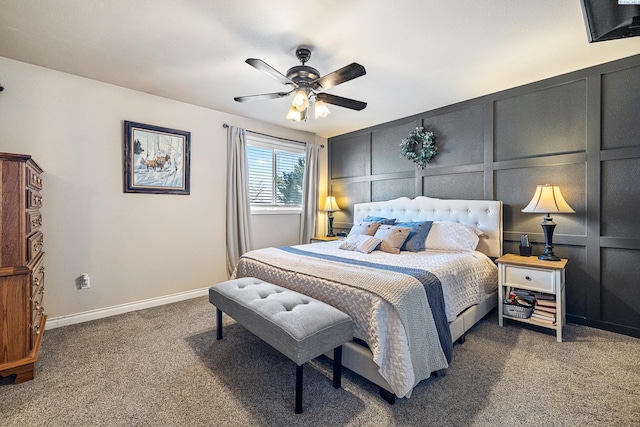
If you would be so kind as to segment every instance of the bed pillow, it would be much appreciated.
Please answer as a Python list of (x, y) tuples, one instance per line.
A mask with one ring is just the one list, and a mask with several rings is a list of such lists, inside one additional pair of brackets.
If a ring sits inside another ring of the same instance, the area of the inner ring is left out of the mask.
[(407, 239), (401, 247), (401, 251), (408, 251), (417, 252), (424, 251), (427, 237), (434, 221), (416, 221), (414, 222), (399, 222), (395, 224), (397, 226), (410, 227), (411, 231)]
[(361, 223), (353, 225), (348, 235), (349, 236), (360, 235), (364, 235), (373, 236), (377, 230), (381, 223), (371, 222), (361, 222)]
[(371, 236), (361, 234), (347, 237), (341, 244), (338, 248), (350, 251), (356, 251), (368, 254), (369, 253), (376, 249), (376, 247), (381, 243), (381, 239)]
[(425, 243), (426, 249), (434, 250), (459, 252), (464, 251), (474, 251), (479, 241), (479, 236), (485, 233), (470, 225), (452, 222), (434, 222), (429, 232)]
[(388, 218), (372, 216), (366, 216), (363, 220), (363, 222), (374, 222), (379, 223), (385, 225), (394, 225), (394, 224), (396, 220), (395, 218), (390, 219)]
[(375, 233), (374, 237), (381, 239), (379, 249), (384, 252), (395, 254), (400, 254), (400, 248), (408, 237), (411, 231), (411, 227), (403, 227), (387, 225), (381, 225)]

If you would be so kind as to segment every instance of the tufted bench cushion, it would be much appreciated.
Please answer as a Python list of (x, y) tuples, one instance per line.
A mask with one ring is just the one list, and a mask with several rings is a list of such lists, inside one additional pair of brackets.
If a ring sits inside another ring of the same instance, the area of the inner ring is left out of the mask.
[[(296, 403), (296, 413), (301, 413), (301, 367), (307, 362), (333, 349), (341, 349), (341, 345), (352, 339), (353, 330), (351, 318), (346, 314), (327, 304), (297, 292), (251, 277), (246, 277), (223, 282), (209, 288), (209, 300), (217, 309), (218, 339), (222, 339), (222, 311), (233, 318), (240, 324), (294, 362), (299, 368), (297, 372)], [(334, 361), (334, 387), (338, 388), (340, 384), (339, 376), (340, 360)]]

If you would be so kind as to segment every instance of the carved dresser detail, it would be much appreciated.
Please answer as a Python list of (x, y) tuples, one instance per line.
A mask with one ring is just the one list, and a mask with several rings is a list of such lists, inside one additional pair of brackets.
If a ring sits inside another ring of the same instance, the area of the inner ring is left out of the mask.
[(42, 171), (29, 155), (0, 153), (0, 194), (1, 198), (0, 213), (0, 376), (4, 377), (15, 374), (15, 384), (34, 379), (34, 367), (38, 356), (46, 322), (42, 300), (44, 292), (43, 235), (41, 231), (42, 217), (40, 210), (42, 203), (41, 191), (43, 182), (41, 177)]

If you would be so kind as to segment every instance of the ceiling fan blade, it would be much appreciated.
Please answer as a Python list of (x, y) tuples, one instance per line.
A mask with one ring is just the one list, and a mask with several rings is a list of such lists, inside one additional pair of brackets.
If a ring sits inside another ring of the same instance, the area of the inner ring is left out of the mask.
[(321, 89), (325, 90), (361, 76), (365, 75), (366, 73), (365, 67), (357, 63), (353, 63), (326, 75), (311, 83), (314, 89)]
[(270, 99), (275, 99), (284, 97), (288, 96), (291, 92), (279, 92), (275, 93), (264, 94), (245, 96), (235, 97), (234, 100), (238, 102), (247, 102), (263, 100)]
[(315, 96), (317, 100), (342, 107), (351, 109), (359, 111), (364, 109), (367, 105), (367, 103), (326, 93), (319, 93)]
[(259, 70), (269, 75), (280, 82), (286, 85), (292, 85), (297, 88), (297, 86), (294, 82), (272, 67), (265, 62), (259, 59), (249, 58), (245, 62), (250, 65)]

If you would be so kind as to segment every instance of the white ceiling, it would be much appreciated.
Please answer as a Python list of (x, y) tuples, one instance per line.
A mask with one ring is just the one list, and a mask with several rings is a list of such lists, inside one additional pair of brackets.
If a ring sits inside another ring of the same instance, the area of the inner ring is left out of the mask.
[[(589, 44), (579, 0), (193, 0), (0, 0), (0, 56), (41, 66), (233, 114), (253, 118), (330, 137), (575, 70), (640, 53), (640, 37)], [(330, 105), (331, 116), (296, 124), (285, 119), (291, 98), (245, 103), (234, 102), (233, 96), (278, 92), (287, 89), (275, 80), (243, 62), (248, 58), (260, 58), (284, 74), (288, 68), (299, 64), (294, 53), (299, 45), (312, 46), (310, 65), (323, 75), (356, 61), (366, 67), (367, 75), (328, 90), (332, 94), (368, 102), (367, 108), (359, 112)]]

